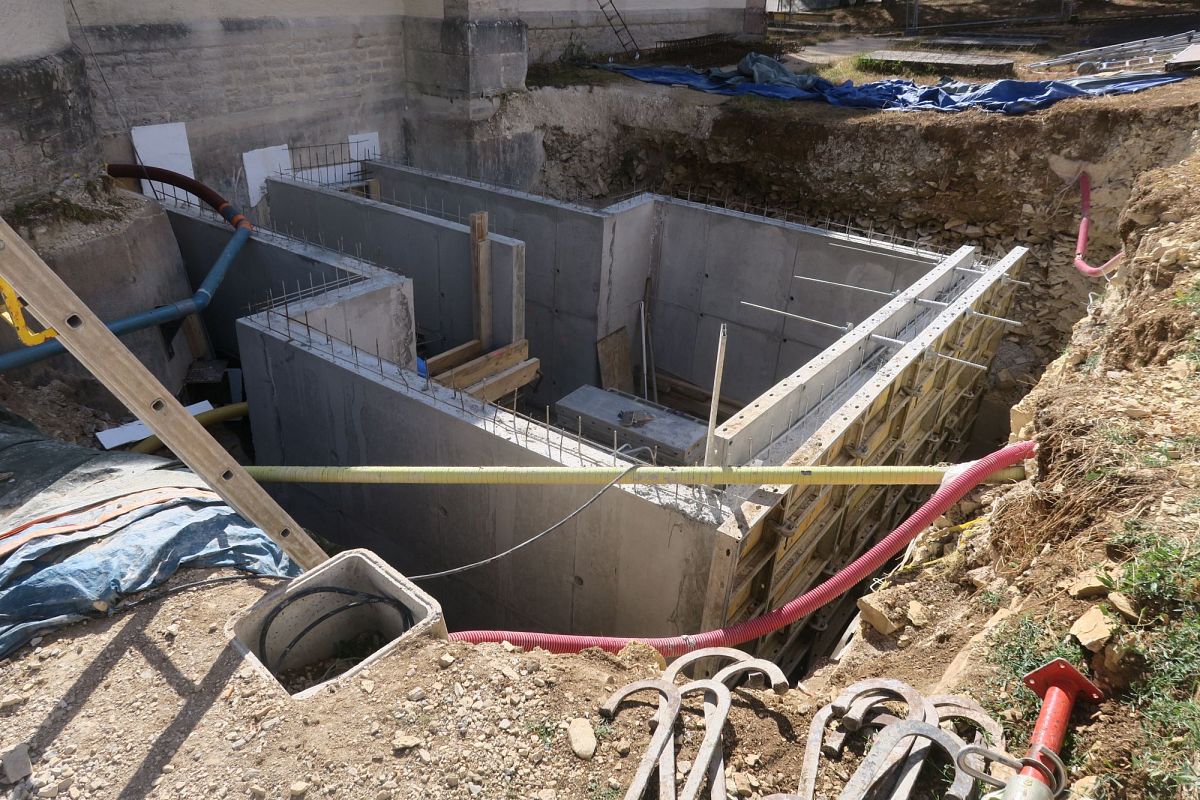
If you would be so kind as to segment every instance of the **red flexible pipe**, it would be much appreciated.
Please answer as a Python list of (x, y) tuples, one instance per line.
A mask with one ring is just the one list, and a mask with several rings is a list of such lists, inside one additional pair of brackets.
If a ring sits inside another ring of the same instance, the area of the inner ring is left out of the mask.
[(139, 164), (107, 164), (107, 172), (111, 177), (148, 180), (166, 184), (182, 189), (196, 196), (222, 215), (234, 227), (252, 227), (251, 223), (244, 217), (238, 209), (212, 188), (191, 177), (167, 169)]
[(1033, 455), (1035, 442), (1021, 442), (1009, 445), (973, 463), (961, 473), (942, 486), (916, 512), (864, 554), (823, 583), (779, 608), (760, 616), (725, 628), (698, 634), (661, 638), (611, 637), (504, 631), (464, 631), (450, 634), (451, 640), (475, 643), (506, 641), (527, 648), (537, 647), (556, 653), (569, 653), (596, 647), (615, 653), (634, 641), (640, 641), (671, 657), (702, 648), (722, 646), (731, 647), (762, 637), (799, 620), (831, 602), (874, 573), (947, 510), (990, 475), (1000, 469), (1015, 465)]
[(1076, 253), (1074, 261), (1075, 266), (1081, 273), (1093, 277), (1103, 276), (1115, 268), (1124, 255), (1123, 250), (1100, 267), (1092, 267), (1085, 261), (1090, 225), (1091, 191), (1089, 174), (1085, 171), (1080, 173), (1079, 180), (1081, 195), (1082, 214), (1077, 241)]

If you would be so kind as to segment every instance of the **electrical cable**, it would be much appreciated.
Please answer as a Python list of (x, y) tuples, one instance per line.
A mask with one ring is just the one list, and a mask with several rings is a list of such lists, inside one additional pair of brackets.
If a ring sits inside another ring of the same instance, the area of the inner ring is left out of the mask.
[[(360, 601), (352, 601), (346, 604), (334, 608), (312, 621), (295, 636), (282, 650), (274, 662), (274, 666), (271, 671), (277, 674), (281, 666), (292, 649), (311, 631), (327, 620), (345, 611), (377, 603), (388, 603), (407, 612), (407, 608), (400, 604), (391, 602), (393, 598), (378, 596), (373, 596)], [(405, 624), (401, 634), (413, 626), (410, 612), (405, 617)]]
[(113, 608), (113, 612), (120, 612), (148, 602), (159, 600), (189, 590), (224, 583), (257, 579), (291, 581), (292, 576), (271, 575), (252, 573), (243, 573), (235, 575), (218, 577), (178, 585), (158, 591), (150, 591), (135, 600), (123, 603)]
[(274, 661), (276, 668), (282, 663), (283, 657), (306, 635), (327, 619), (342, 611), (372, 603), (384, 603), (392, 606), (402, 614), (405, 632), (414, 625), (413, 613), (399, 599), (382, 595), (334, 586), (317, 586), (298, 591), (285, 598), (270, 611), (264, 619), (259, 633), (258, 654), (264, 665), (269, 663), (267, 652), (267, 637), (271, 627), (281, 612), (300, 599), (317, 594), (341, 594), (352, 598), (351, 602), (340, 606), (311, 623), (298, 634), (284, 649), (281, 655)]
[(607, 491), (614, 486), (623, 478), (639, 466), (635, 464), (630, 466), (604, 486), (594, 495), (581, 506), (562, 519), (543, 531), (521, 542), (507, 550), (480, 561), (441, 571), (417, 576), (410, 576), (408, 580), (421, 581), (462, 573), (489, 564), (507, 556), (542, 538), (565, 524), (580, 514), (593, 504)]

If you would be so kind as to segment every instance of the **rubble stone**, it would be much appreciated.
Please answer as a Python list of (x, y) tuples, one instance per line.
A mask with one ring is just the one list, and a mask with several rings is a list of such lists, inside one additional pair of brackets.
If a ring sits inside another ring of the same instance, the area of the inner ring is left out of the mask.
[(1113, 635), (1113, 623), (1099, 606), (1093, 606), (1078, 619), (1071, 627), (1070, 633), (1077, 638), (1081, 645), (1092, 652), (1099, 652)]
[(588, 720), (581, 718), (575, 718), (570, 721), (567, 732), (570, 745), (575, 755), (584, 760), (591, 760), (597, 746), (597, 740), (592, 726)]
[(878, 594), (869, 594), (857, 599), (857, 606), (861, 613), (863, 620), (882, 635), (889, 636), (900, 630), (903, 626), (902, 622), (895, 620)]

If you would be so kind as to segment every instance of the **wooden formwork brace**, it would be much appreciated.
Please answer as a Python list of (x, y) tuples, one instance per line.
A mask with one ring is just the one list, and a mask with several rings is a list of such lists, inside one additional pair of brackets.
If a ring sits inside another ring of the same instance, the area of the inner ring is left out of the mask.
[(234, 460), (52, 270), (1, 218), (0, 221), (0, 275), (10, 283), (43, 325), (56, 329), (61, 344), (85, 366), (101, 383), (158, 436), (166, 446), (242, 516), (260, 528), (305, 570), (323, 562), (328, 556), (284, 510)]

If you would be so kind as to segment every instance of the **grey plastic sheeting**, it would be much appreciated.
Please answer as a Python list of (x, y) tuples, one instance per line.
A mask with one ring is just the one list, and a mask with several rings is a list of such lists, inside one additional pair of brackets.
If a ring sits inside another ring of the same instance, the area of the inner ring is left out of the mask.
[[(157, 586), (183, 567), (232, 567), (261, 575), (296, 575), (300, 571), (264, 533), (221, 502), (198, 496), (186, 497), (130, 511), (114, 519), (74, 532), (49, 535), (28, 541), (0, 562), (0, 659), (41, 632), (97, 615), (96, 604), (103, 601), (110, 609), (122, 596)], [(5, 529), (53, 510), (77, 506), (72, 500), (101, 485), (112, 486), (113, 496), (120, 496), (119, 485), (171, 463), (163, 459), (124, 453), (105, 453), (48, 439), (26, 423), (4, 412), (0, 428), (0, 469), (12, 475), (1, 487)], [(90, 522), (97, 512), (84, 509), (27, 528), (33, 533), (41, 527)], [(171, 485), (170, 475), (162, 469), (163, 484)], [(188, 472), (183, 483), (192, 485), (196, 479)]]

